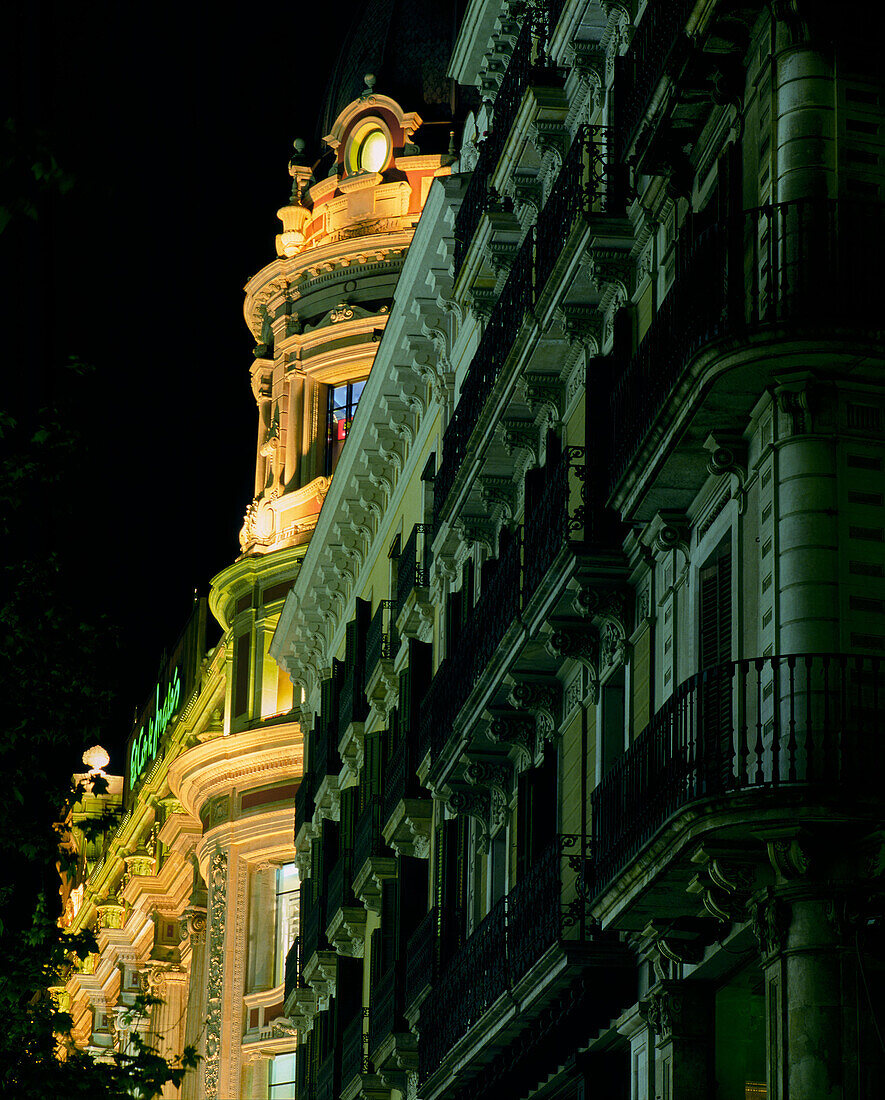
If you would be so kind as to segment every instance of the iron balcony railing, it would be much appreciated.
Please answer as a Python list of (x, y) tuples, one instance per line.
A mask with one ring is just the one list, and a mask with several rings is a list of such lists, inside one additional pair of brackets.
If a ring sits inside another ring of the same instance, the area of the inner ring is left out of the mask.
[(370, 622), (366, 642), (366, 680), (382, 659), (390, 660), (394, 658), (398, 647), (398, 639), (395, 627), (391, 621), (393, 614), (394, 600), (382, 600)]
[(345, 849), (339, 856), (329, 875), (326, 894), (326, 910), (329, 916), (333, 915), (339, 909), (347, 905), (355, 905), (356, 901), (352, 891), (354, 865), (353, 850)]
[(413, 763), (411, 748), (408, 737), (402, 737), (395, 747), (385, 770), (382, 810), (382, 825), (390, 820), (400, 801), (411, 796), (418, 797), (425, 793), (419, 788), (416, 776), (410, 767)]
[(358, 873), (370, 857), (380, 854), (383, 848), (383, 843), (381, 831), (381, 807), (378, 799), (372, 799), (367, 804), (357, 819), (354, 836), (353, 863), (354, 873)]
[(539, 293), (546, 283), (577, 221), (595, 215), (617, 216), (625, 213), (625, 193), (623, 169), (614, 156), (612, 132), (608, 127), (584, 125), (579, 128), (545, 204), (538, 217), (537, 233), (536, 283)]
[(301, 988), (303, 984), (300, 945), (300, 938), (296, 936), (286, 956), (284, 975), (284, 995), (287, 1001), (296, 988)]
[(748, 333), (767, 331), (780, 337), (793, 326), (818, 330), (848, 326), (880, 334), (883, 327), (876, 272), (885, 242), (885, 204), (812, 199), (765, 205), (711, 225), (678, 251), (675, 279), (642, 341), (613, 384), (607, 418), (611, 433), (609, 491), (620, 481), (680, 380), (690, 360), (706, 345), (725, 336), (745, 339)]
[(589, 942), (597, 933), (589, 918), (588, 893), (591, 870), (587, 841), (573, 834), (558, 835), (512, 890), (495, 905), (451, 961), (422, 1008), (419, 1047), (420, 1074), (425, 1080), (439, 1065), (447, 1052), (513, 984), (522, 978), (551, 946), (567, 941), (577, 943)]
[(315, 739), (315, 750), (312, 756), (312, 769), (314, 776), (318, 779), (327, 775), (338, 775), (341, 768), (341, 760), (338, 750), (338, 721), (331, 725), (323, 720), (316, 730), (310, 735)]
[(685, 30), (687, 20), (695, 5), (695, 0), (655, 0), (647, 5), (633, 37), (628, 53), (620, 64), (615, 86), (616, 106), (621, 152), (628, 147), (645, 114), (652, 96), (663, 76), (672, 70), (682, 52), (681, 47), (687, 50), (689, 43)]
[(376, 1052), (385, 1039), (395, 1030), (402, 1012), (402, 990), (401, 967), (396, 961), (377, 981), (371, 992), (371, 1010), (369, 1022), (369, 1056)]
[(295, 796), (295, 836), (302, 826), (312, 819), (314, 808), (315, 784), (312, 772), (308, 771), (303, 775)]
[(468, 449), (470, 439), (493, 386), (510, 352), (527, 310), (531, 308), (533, 292), (534, 230), (530, 230), (523, 241), (512, 266), (503, 290), (474, 355), (451, 418), (443, 436), (442, 459), (434, 481), (434, 528), (438, 527), (440, 518), (458, 471), (462, 468)]
[(469, 618), (465, 622), (454, 650), (441, 662), (422, 701), (419, 722), (419, 753), (422, 759), (428, 750), (436, 760), (449, 740), (458, 714), (482, 675), (511, 623), (521, 614), (563, 547), (577, 553), (589, 545), (588, 536), (594, 541), (604, 541), (607, 523), (597, 502), (587, 504), (585, 447), (567, 447), (558, 462), (550, 464), (548, 481), (535, 504), (527, 508), (524, 531), (517, 532)]
[(396, 596), (394, 610), (394, 622), (398, 621), (414, 588), (423, 588), (429, 584), (431, 563), (432, 559), (430, 546), (431, 540), (429, 536), (431, 529), (428, 524), (415, 524), (397, 560)]
[(326, 912), (324, 903), (322, 899), (313, 900), (310, 896), (310, 890), (302, 889), (301, 894), (300, 936), (302, 949), (301, 962), (302, 968), (318, 950), (324, 950), (328, 947), (325, 934), (326, 922)]
[(837, 792), (844, 797), (880, 791), (885, 754), (883, 707), (885, 692), (882, 658), (817, 654), (762, 657), (729, 662), (690, 677), (667, 699), (644, 731), (605, 776), (591, 796), (596, 892), (601, 892), (678, 811), (697, 801), (745, 791), (771, 792), (789, 788), (818, 789), (825, 797)]
[(346, 1090), (355, 1077), (367, 1074), (371, 1071), (368, 1050), (368, 1033), (363, 1022), (369, 1019), (369, 1008), (361, 1008), (344, 1028), (342, 1040), (341, 1079), (342, 1091)]
[(537, 501), (531, 506), (527, 506), (525, 516), (525, 564), (523, 588), (525, 602), (529, 600), (557, 556), (564, 546), (573, 544), (577, 550), (585, 540), (588, 512), (586, 488), (586, 451), (584, 447), (568, 446), (558, 462), (548, 467), (548, 479)]
[(526, 18), (520, 30), (514, 50), (495, 100), (492, 130), (481, 144), (479, 157), (455, 219), (454, 230), (454, 256), (455, 278), (461, 268), (467, 251), (490, 200), (489, 181), (497, 166), (503, 147), (524, 94), (529, 76), (532, 44), (530, 19)]
[(425, 916), (409, 940), (406, 952), (405, 1006), (407, 1010), (430, 987), (434, 984), (438, 976), (440, 908), (434, 907)]
[(337, 1100), (340, 1089), (340, 1080), (339, 1075), (340, 1063), (333, 1048), (321, 1063), (318, 1069), (315, 1093), (316, 1100)]

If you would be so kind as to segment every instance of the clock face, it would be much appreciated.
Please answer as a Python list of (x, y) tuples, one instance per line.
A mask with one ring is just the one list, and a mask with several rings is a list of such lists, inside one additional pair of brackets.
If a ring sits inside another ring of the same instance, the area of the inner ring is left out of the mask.
[(348, 175), (363, 173), (373, 173), (382, 171), (389, 161), (391, 150), (391, 139), (385, 127), (375, 117), (364, 120), (356, 126), (349, 139), (345, 155), (345, 165)]

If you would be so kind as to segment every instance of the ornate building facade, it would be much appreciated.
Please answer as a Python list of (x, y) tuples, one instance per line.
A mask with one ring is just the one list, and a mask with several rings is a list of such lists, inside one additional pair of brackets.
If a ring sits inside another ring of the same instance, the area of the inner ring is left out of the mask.
[[(255, 492), (240, 534), (241, 556), (213, 580), (208, 605), (223, 634), (214, 647), (205, 647), (206, 601), (198, 604), (128, 742), (126, 775), (112, 777), (109, 796), (94, 797), (91, 786), (108, 761), (103, 749), (90, 754), (82, 797), (68, 815), (68, 844), (78, 855), (78, 874), (62, 888), (66, 927), (97, 929), (99, 951), (73, 969), (63, 994), (75, 1018), (73, 1039), (102, 1059), (130, 1049), (133, 1028), (167, 1056), (194, 1044), (202, 1060), (179, 1089), (167, 1088), (164, 1096), (201, 1100), (247, 1097), (280, 1100), (295, 1096), (295, 1026), (284, 1013), (284, 963), (298, 927), (299, 876), (295, 863), (293, 807), (302, 769), (301, 699), (268, 651), (284, 601), (300, 569), (387, 322), (394, 290), (430, 187), (453, 159), (444, 152), (423, 152), (414, 141), (426, 115), (431, 126), (438, 104), (431, 65), (417, 52), (399, 84), (414, 98), (404, 106), (374, 85), (375, 76), (340, 66), (329, 97), (325, 156), (312, 165), (300, 140), (290, 163), (291, 197), (278, 213), (277, 255), (246, 287), (245, 316), (256, 343), (250, 379), (258, 410)], [(395, 5), (371, 26), (376, 50), (394, 30), (405, 35), (411, 25)], [(138, 998), (147, 993), (159, 1000), (144, 1012)], [(450, 43), (434, 64), (441, 78)], [(450, 143), (450, 128), (438, 131), (444, 150)]]
[[(106, 1057), (136, 1025), (174, 1051), (195, 1041), (204, 1059), (180, 1096), (374, 1100), (628, 1100), (866, 1100), (883, 1078), (882, 652), (885, 647), (885, 509), (879, 256), (883, 242), (882, 78), (863, 13), (837, 24), (816, 2), (727, 4), (721, 0), (472, 0), (462, 7), (381, 0), (368, 4), (343, 50), (324, 113), (326, 156), (312, 165), (297, 142), (276, 258), (247, 284), (246, 318), (257, 344), (251, 379), (259, 413), (255, 492), (242, 529), (240, 558), (214, 581), (209, 604), (224, 633), (188, 676), (173, 661), (130, 740), (123, 819), (99, 850), (89, 848), (67, 912), (72, 925), (100, 922), (99, 953), (68, 980), (78, 1039)], [(445, 154), (458, 86), (472, 105), (457, 146)], [(131, 1000), (144, 987), (162, 990), (163, 1003), (132, 1022)]]
[(286, 965), (285, 1012), (298, 1031), (298, 1096), (315, 1100), (511, 1100), (518, 1097), (719, 1100), (873, 1097), (882, 1088), (883, 1048), (882, 650), (885, 585), (880, 284), (877, 259), (883, 241), (881, 73), (864, 17), (835, 23), (815, 4), (473, 0), (465, 10), (448, 72), (482, 99), (466, 122), (454, 174), (432, 183), (353, 427), (269, 651), (296, 685), (307, 754), (296, 806), (296, 860), (302, 880), (300, 931)]

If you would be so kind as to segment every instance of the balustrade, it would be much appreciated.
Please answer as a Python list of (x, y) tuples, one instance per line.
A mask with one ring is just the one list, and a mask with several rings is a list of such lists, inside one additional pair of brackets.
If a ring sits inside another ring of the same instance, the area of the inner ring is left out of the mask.
[(843, 789), (852, 795), (877, 788), (885, 756), (883, 745), (883, 670), (880, 658), (842, 655), (791, 655), (742, 659), (696, 674), (679, 686), (632, 745), (615, 763), (591, 796), (597, 893), (606, 887), (678, 810), (696, 801), (724, 796), (733, 791), (771, 792), (796, 786), (830, 792)]
[[(397, 563), (396, 598), (394, 608), (394, 621), (398, 621), (404, 610), (410, 594), (417, 587), (426, 587), (429, 583), (431, 556), (429, 532), (429, 524), (416, 524), (401, 551)], [(422, 542), (419, 548), (419, 538)]]
[(615, 216), (624, 213), (625, 195), (622, 169), (614, 157), (611, 131), (608, 127), (583, 125), (578, 131), (538, 219), (536, 283), (538, 292), (542, 290), (578, 219), (595, 215)]
[(369, 1021), (369, 1052), (370, 1056), (395, 1029), (398, 1017), (401, 1013), (401, 990), (400, 967), (395, 962), (378, 980), (372, 990), (371, 1001), (371, 1011)]
[(342, 1038), (341, 1083), (343, 1090), (357, 1076), (368, 1074), (370, 1070), (368, 1047), (368, 1034), (365, 1029), (364, 1021), (369, 1020), (369, 1009), (362, 1007), (345, 1027)]
[(521, 979), (552, 945), (565, 941), (588, 942), (596, 933), (589, 919), (588, 900), (591, 866), (586, 839), (566, 833), (556, 837), (505, 898), (497, 903), (458, 952), (433, 988), (433, 995), (422, 1005), (420, 1043), (421, 1077), (426, 1078), (439, 1064), (453, 1044), (472, 1027), (505, 990)]
[(390, 600), (382, 600), (379, 605), (369, 625), (366, 644), (366, 678), (367, 680), (381, 659), (389, 660), (394, 658), (398, 644), (395, 627), (391, 623), (394, 602)]
[(443, 437), (442, 460), (434, 481), (434, 527), (438, 526), (440, 516), (450, 493), (455, 477), (462, 466), (468, 451), (469, 442), (489, 395), (509, 354), (527, 310), (532, 306), (535, 233), (532, 229), (526, 236), (518, 252), (490, 321), (483, 334), (472, 360), (457, 403)]
[(724, 336), (746, 336), (747, 332), (768, 330), (781, 338), (781, 327), (837, 328), (847, 324), (879, 332), (882, 327), (875, 274), (885, 241), (885, 204), (813, 199), (767, 205), (715, 223), (678, 250), (675, 280), (640, 344), (615, 381), (610, 398), (608, 422), (612, 434), (609, 491), (618, 484), (679, 381), (689, 360), (705, 345)]
[(682, 43), (689, 45), (685, 29), (686, 22), (694, 6), (694, 0), (657, 0), (647, 5), (633, 37), (628, 53), (621, 63), (615, 90), (622, 150), (627, 147), (645, 114), (651, 98), (668, 67), (678, 54), (677, 47)]
[(303, 987), (302, 970), (299, 937), (295, 937), (286, 955), (284, 975), (284, 996), (287, 1001), (296, 988)]
[(587, 513), (585, 448), (572, 446), (566, 449), (558, 462), (548, 468), (548, 480), (535, 506), (525, 511), (525, 542), (526, 550), (524, 584), (524, 598), (527, 602), (565, 544), (580, 543), (584, 540), (585, 517)]
[(353, 870), (353, 850), (345, 849), (339, 856), (329, 875), (326, 891), (326, 910), (330, 916), (346, 905), (356, 905), (352, 892)]

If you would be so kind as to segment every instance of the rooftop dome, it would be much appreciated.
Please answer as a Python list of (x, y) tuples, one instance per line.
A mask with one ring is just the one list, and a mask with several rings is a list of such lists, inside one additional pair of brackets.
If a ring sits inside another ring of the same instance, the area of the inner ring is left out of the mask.
[(377, 92), (393, 97), (408, 111), (417, 111), (424, 121), (447, 120), (454, 116), (453, 82), (445, 75), (454, 46), (461, 0), (370, 0), (352, 22), (330, 79), (321, 120), (323, 136), (329, 133), (336, 118), (343, 109), (366, 92), (365, 74), (375, 74)]

